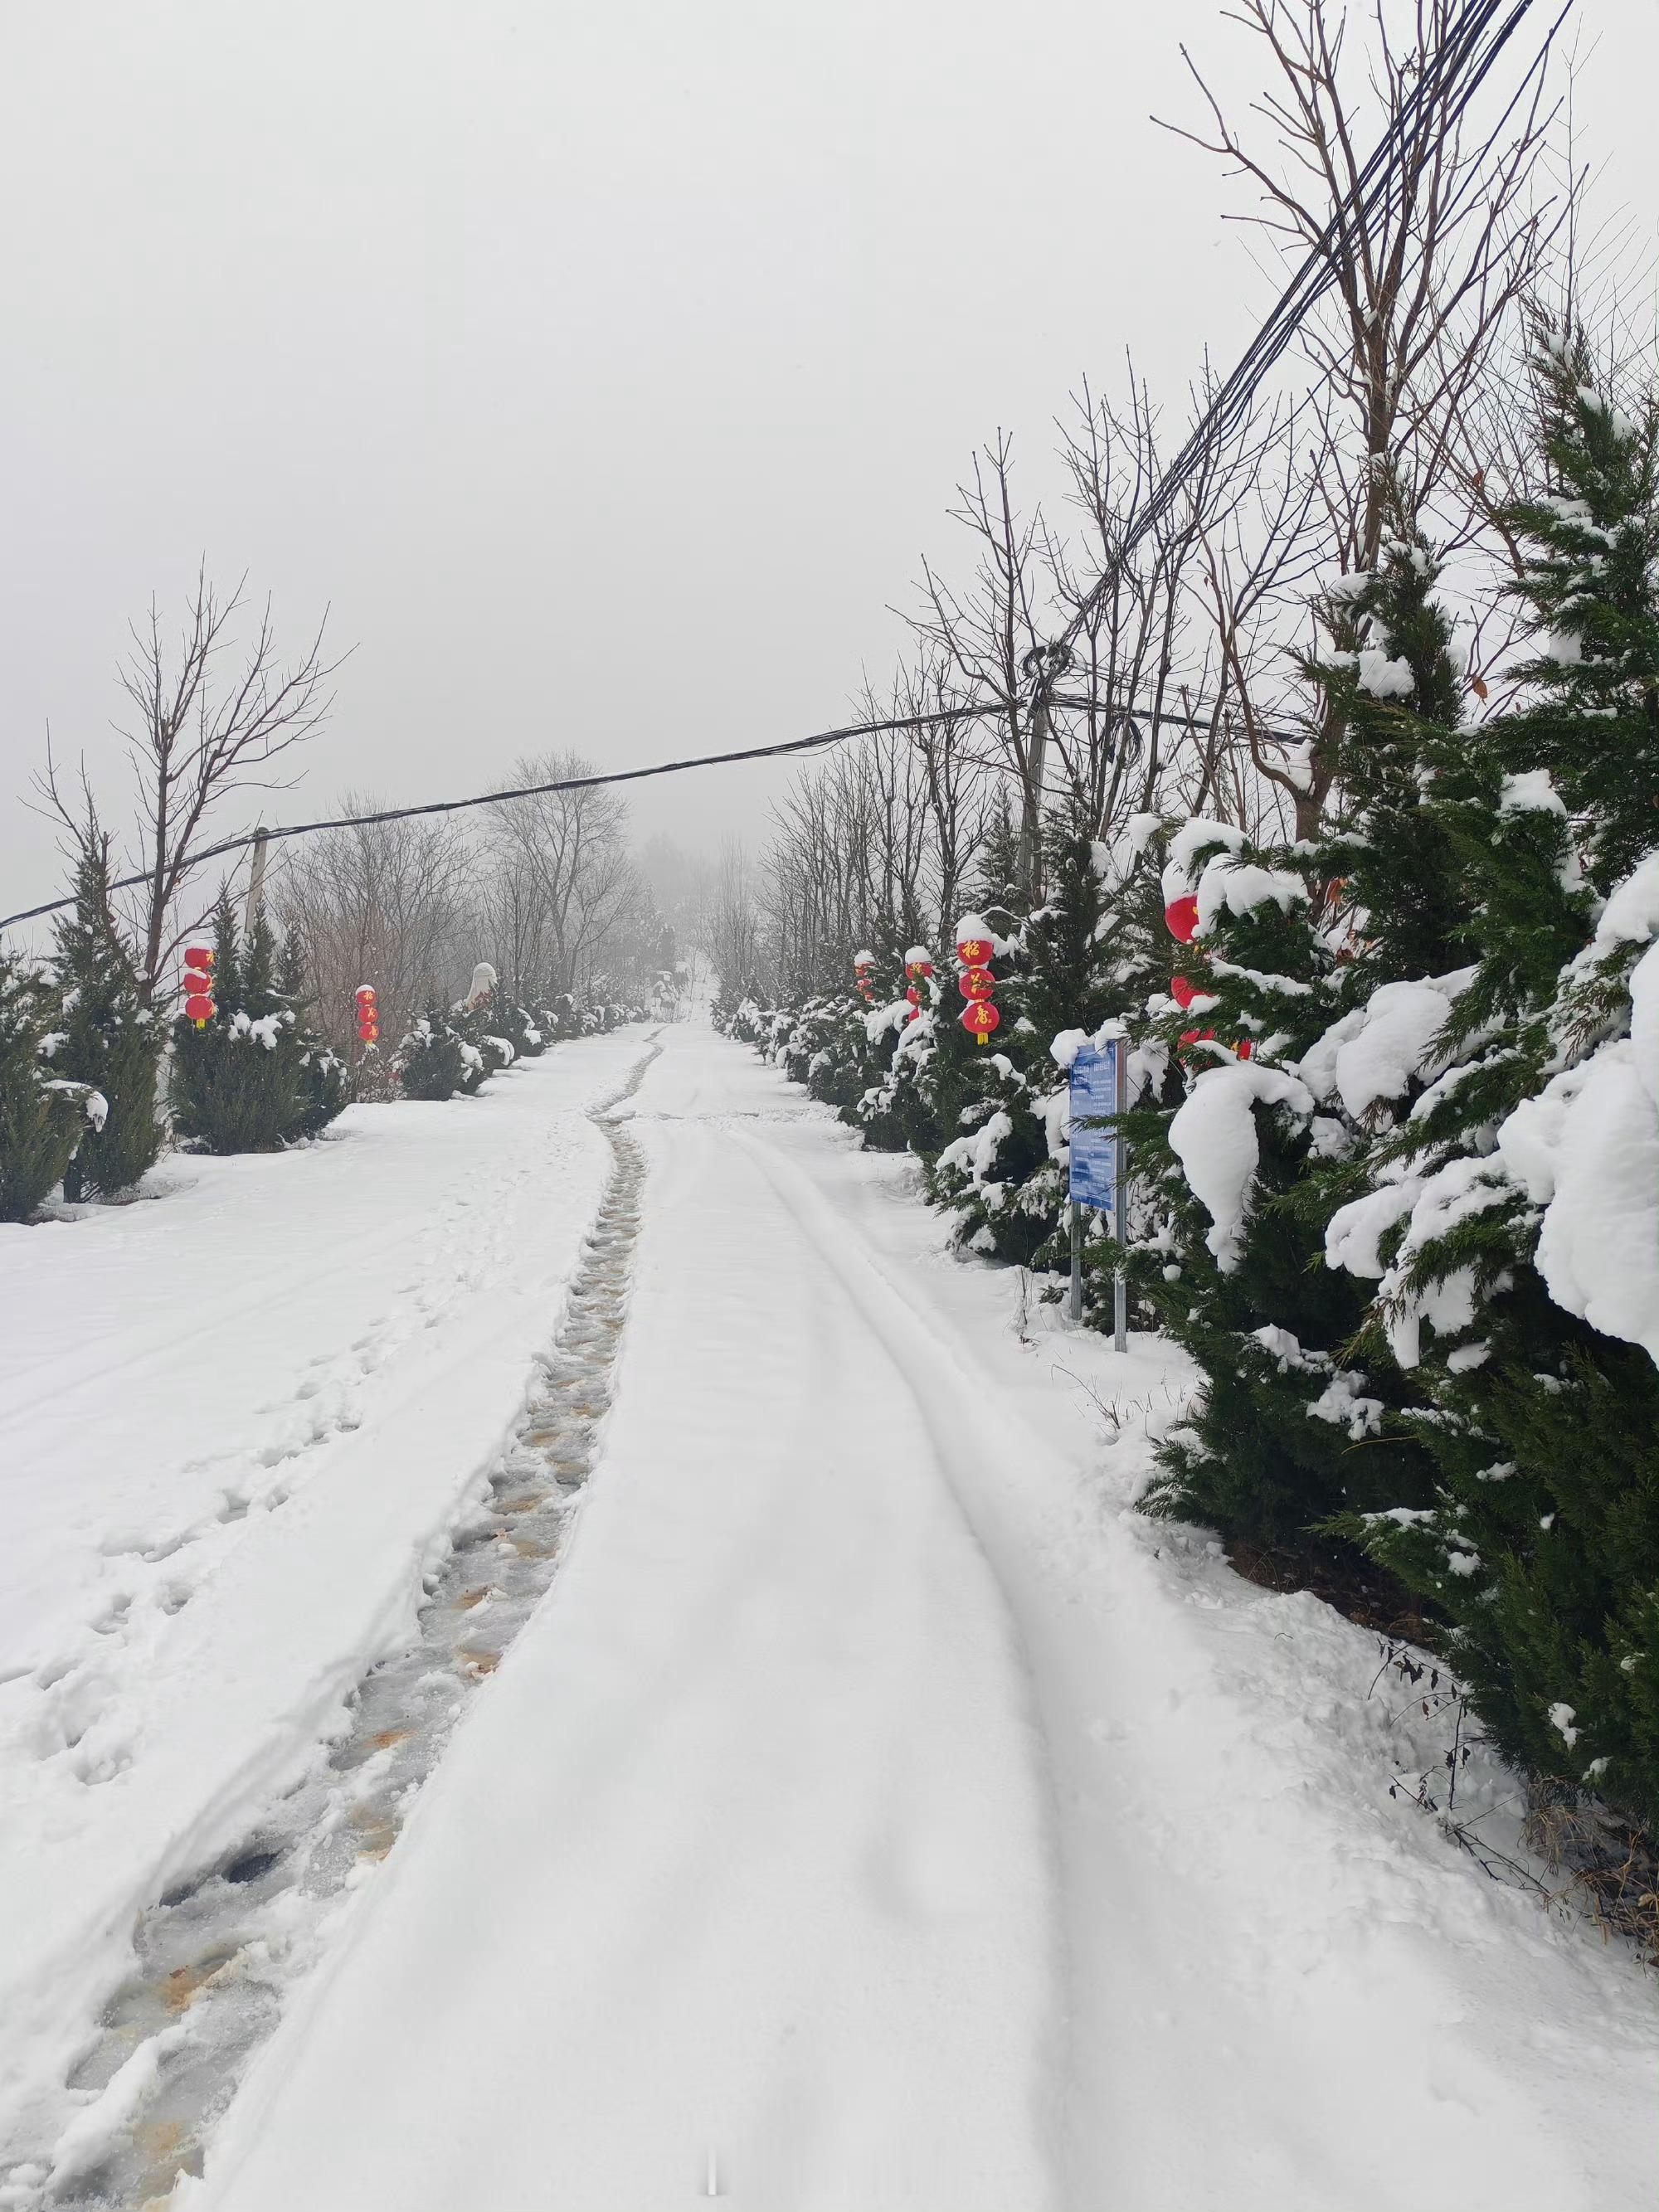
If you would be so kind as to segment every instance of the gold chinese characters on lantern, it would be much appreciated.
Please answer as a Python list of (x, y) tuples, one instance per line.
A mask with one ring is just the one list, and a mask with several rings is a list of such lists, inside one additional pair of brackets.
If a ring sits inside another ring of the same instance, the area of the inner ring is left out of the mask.
[(955, 946), (961, 966), (959, 989), (969, 1003), (961, 1018), (963, 1026), (981, 1047), (1000, 1024), (1001, 1017), (994, 1003), (995, 977), (989, 964), (997, 950), (994, 934), (982, 916), (971, 913), (957, 921)]

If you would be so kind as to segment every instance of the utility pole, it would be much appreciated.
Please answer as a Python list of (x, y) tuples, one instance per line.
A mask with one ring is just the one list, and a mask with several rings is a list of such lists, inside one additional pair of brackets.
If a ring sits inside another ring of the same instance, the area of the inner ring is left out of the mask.
[(264, 878), (269, 841), (267, 833), (261, 830), (257, 833), (252, 850), (249, 881), (245, 906), (243, 933), (245, 938), (250, 935), (262, 912)]
[(1071, 666), (1072, 653), (1062, 642), (1031, 647), (1021, 662), (1022, 672), (1031, 682), (1027, 724), (1026, 767), (1018, 863), (1021, 885), (1035, 905), (1040, 902), (1042, 891), (1042, 810), (1046, 752), (1050, 726), (1050, 702), (1054, 683)]

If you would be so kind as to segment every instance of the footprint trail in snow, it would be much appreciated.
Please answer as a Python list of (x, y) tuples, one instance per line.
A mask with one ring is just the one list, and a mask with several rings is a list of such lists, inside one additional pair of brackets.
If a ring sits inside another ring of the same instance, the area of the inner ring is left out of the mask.
[(646, 1161), (637, 1140), (610, 1115), (632, 1096), (660, 1047), (653, 1044), (621, 1092), (591, 1114), (613, 1148), (614, 1167), (556, 1340), (483, 1501), (457, 1529), (449, 1559), (428, 1581), (417, 1642), (364, 1677), (352, 1702), (349, 1729), (303, 1785), (276, 1802), (241, 1846), (199, 1879), (163, 1897), (142, 1915), (134, 1936), (134, 1972), (104, 2010), (97, 2037), (67, 2086), (90, 2097), (57, 2142), (0, 2164), (0, 2203), (78, 2212), (164, 2200), (179, 2175), (201, 2173), (206, 2144), (256, 2050), (275, 2027), (297, 1975), (319, 1960), (351, 1894), (392, 1848), (416, 1795), (439, 1760), (471, 1691), (490, 1676), (550, 1583), (596, 1454), (623, 1327)]

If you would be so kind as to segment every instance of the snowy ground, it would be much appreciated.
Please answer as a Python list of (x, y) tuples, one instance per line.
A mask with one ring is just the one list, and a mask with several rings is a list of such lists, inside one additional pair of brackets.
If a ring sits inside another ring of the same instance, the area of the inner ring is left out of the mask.
[[(641, 2212), (718, 2194), (750, 2210), (1061, 2212), (1616, 2212), (1655, 2203), (1653, 1986), (1627, 1957), (1486, 1878), (1388, 1783), (1438, 1755), (1435, 1729), (1370, 1688), (1376, 1644), (1316, 1603), (1242, 1583), (1204, 1538), (1141, 1522), (1128, 1508), (1186, 1378), (1166, 1346), (1139, 1341), (1126, 1359), (1020, 1307), (1014, 1277), (949, 1259), (904, 1162), (872, 1158), (742, 1048), (675, 1028), (627, 1108), (650, 1169), (604, 1453), (549, 1595), (468, 1711), (384, 1868), (362, 1883), (220, 2128), (190, 2212), (453, 2212), (457, 2205)], [(287, 1161), (186, 1165), (187, 1197), (0, 1244), (8, 1486), (34, 1502), (19, 1679), (1, 1691), (6, 1810), (1, 2045), (17, 2100), (51, 2100), (138, 1902), (249, 1832), (257, 1802), (307, 1760), (365, 1660), (406, 1633), (422, 1567), (514, 1422), (609, 1158), (581, 1108), (618, 1091), (644, 1049), (639, 1036), (559, 1050), (465, 1105), (354, 1115), (339, 1143)], [(58, 1402), (46, 1363), (100, 1301), (125, 1365)], [(268, 1306), (249, 1299), (249, 1208), (286, 1287)], [(1477, 1761), (1464, 1785), (1475, 1804), (1506, 1785)]]
[(136, 1910), (241, 1838), (254, 1811), (301, 1771), (368, 1661), (407, 1637), (424, 1565), (478, 1483), (521, 1401), (611, 1164), (610, 1149), (584, 1110), (620, 1091), (645, 1048), (637, 1031), (568, 1046), (500, 1078), (476, 1100), (349, 1109), (321, 1143), (285, 1158), (170, 1159), (156, 1179), (165, 1196), (34, 1228), (0, 1228), (0, 2159), (55, 2106), (92, 2014), (122, 1971)]

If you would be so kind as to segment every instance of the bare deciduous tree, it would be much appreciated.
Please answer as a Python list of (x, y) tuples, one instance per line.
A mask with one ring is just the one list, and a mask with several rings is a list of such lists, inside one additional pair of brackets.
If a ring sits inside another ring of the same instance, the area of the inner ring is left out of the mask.
[[(185, 878), (210, 850), (211, 818), (225, 801), (240, 792), (285, 788), (284, 757), (319, 730), (332, 704), (330, 681), (340, 664), (322, 657), (326, 612), (307, 648), (288, 662), (278, 651), (269, 599), (258, 615), (252, 638), (232, 662), (246, 580), (222, 599), (202, 565), (176, 642), (168, 641), (155, 601), (143, 624), (132, 624), (133, 649), (118, 676), (133, 718), (119, 726), (137, 787), (136, 866), (145, 877), (131, 911), (145, 1002), (155, 1000), (164, 969), (186, 929), (197, 927), (204, 905), (182, 927), (177, 915)], [(61, 821), (78, 844), (90, 815), (64, 790), (49, 744), (46, 766), (35, 782), (45, 808)]]
[[(507, 882), (514, 932), (534, 931), (534, 939), (516, 933), (514, 958), (533, 965), (520, 969), (556, 993), (581, 992), (592, 981), (601, 949), (644, 896), (628, 848), (626, 803), (605, 788), (557, 791), (513, 800), (495, 808), (485, 836), (498, 871), (497, 883)], [(592, 763), (571, 752), (519, 760), (513, 771), (514, 781), (526, 785), (559, 781), (593, 773)]]
[[(1350, 15), (1323, 0), (1241, 0), (1232, 17), (1258, 39), (1269, 61), (1270, 87), (1253, 109), (1267, 123), (1273, 152), (1253, 150), (1194, 66), (1212, 123), (1209, 132), (1181, 131), (1255, 185), (1263, 208), (1252, 220), (1294, 261), (1319, 253), (1332, 276), (1329, 309), (1303, 324), (1300, 339), (1319, 376), (1322, 423), (1311, 475), (1326, 525), (1328, 554), (1344, 571), (1372, 568), (1391, 523), (1411, 528), (1452, 476), (1457, 425), (1505, 319), (1530, 283), (1539, 252), (1561, 214), (1534, 203), (1531, 189), (1549, 121), (1538, 69), (1489, 132), (1468, 127), (1460, 106), (1461, 82), (1442, 67), (1459, 11), (1458, 0), (1425, 0), (1374, 13), (1375, 36), (1363, 54), (1350, 49)], [(1256, 769), (1287, 794), (1299, 836), (1313, 834), (1338, 771), (1342, 727), (1334, 706), (1327, 706), (1304, 763), (1255, 748)], [(1390, 188), (1366, 222), (1333, 222), (1336, 211), (1357, 201), (1370, 145), (1408, 118), (1390, 173)], [(1351, 643), (1338, 616), (1339, 647)]]
[[(475, 869), (473, 854), (454, 821), (402, 820), (330, 830), (287, 847), (271, 901), (284, 927), (298, 934), (305, 953), (317, 1024), (337, 1048), (348, 1052), (355, 1046), (355, 991), (366, 982), (377, 991), (383, 1032), (394, 1042), (415, 1016), (451, 993), (458, 961), (469, 952), (459, 942)], [(368, 793), (347, 793), (340, 803), (343, 814), (371, 815), (377, 804)]]

